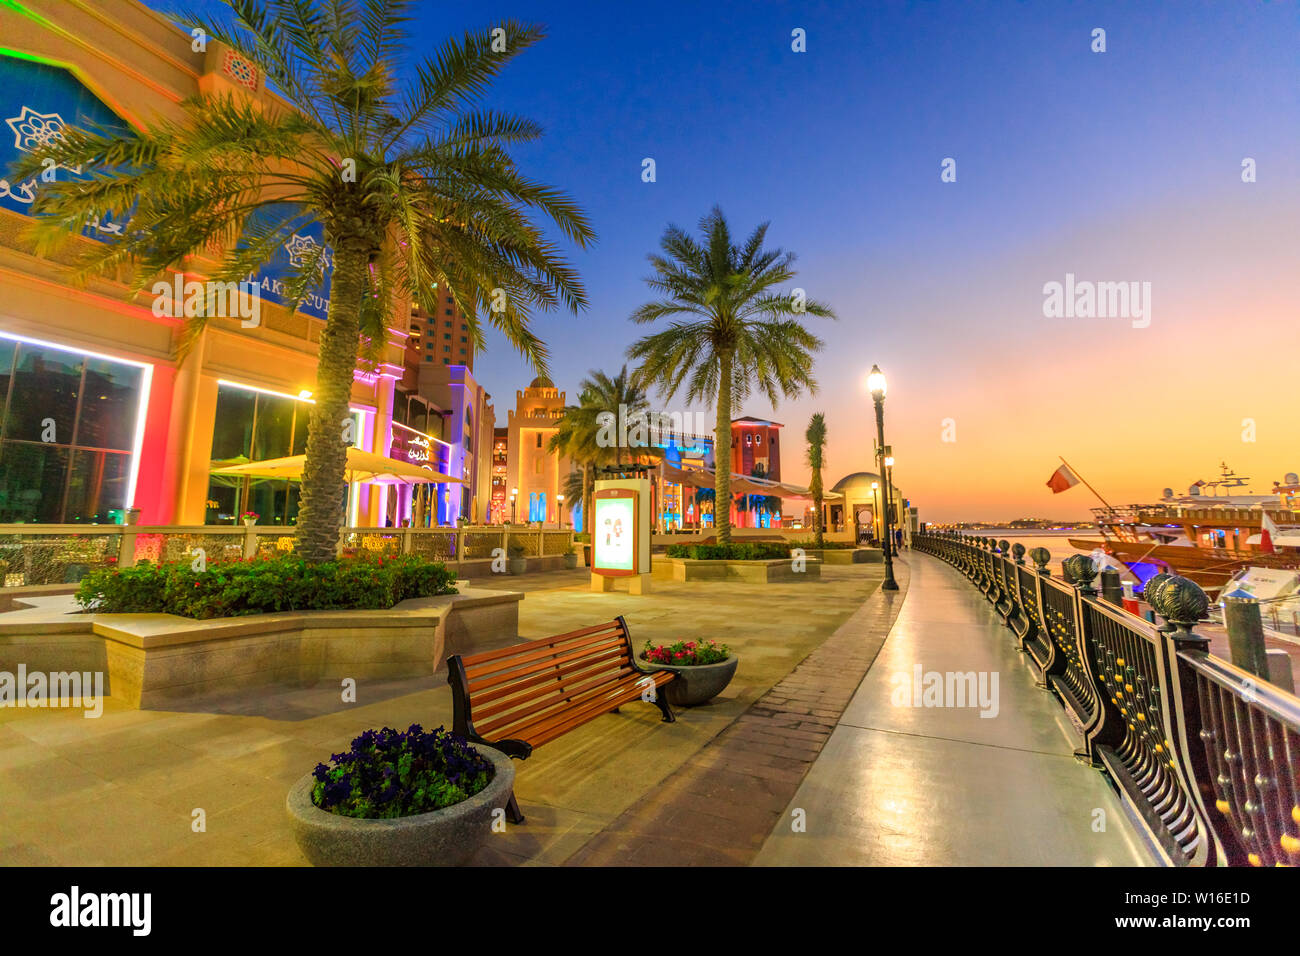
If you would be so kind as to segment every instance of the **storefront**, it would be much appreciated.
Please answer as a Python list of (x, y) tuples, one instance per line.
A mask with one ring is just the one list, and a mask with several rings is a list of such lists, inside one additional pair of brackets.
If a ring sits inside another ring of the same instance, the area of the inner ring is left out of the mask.
[[(33, 19), (0, 3), (0, 26), (5, 38), (0, 59), (0, 522), (116, 522), (127, 508), (138, 507), (142, 524), (232, 523), (249, 510), (264, 524), (293, 525), (299, 510), (299, 482), (213, 476), (219, 464), (304, 454), (320, 336), (329, 305), (329, 262), (320, 225), (304, 220), (267, 265), (253, 276), (261, 297), (259, 322), (246, 324), (231, 318), (213, 318), (183, 356), (179, 349), (181, 320), (156, 305), (150, 288), (135, 294), (109, 276), (75, 284), (68, 274), (75, 247), (51, 257), (38, 254), (23, 235), (43, 178), (10, 182), (10, 164), (62, 135), (65, 126), (94, 124), (129, 130), (154, 117), (182, 121), (181, 102), (200, 93), (244, 96), (281, 109), (285, 104), (266, 90), (255, 68), (214, 43), (195, 51), (189, 36), (143, 4), (123, 2), (110, 23), (79, 4), (55, 4)], [(393, 321), (380, 363), (355, 377), (351, 406), (356, 424), (353, 444), (369, 452), (389, 454), (395, 378), (400, 377), (407, 322)], [(284, 282), (291, 269), (325, 256), (325, 280), (294, 313), (284, 307)], [(381, 523), (391, 490), (362, 486), (353, 493), (347, 510), (350, 523)], [(83, 240), (113, 242), (130, 224), (124, 217), (107, 217), (88, 225)], [(92, 170), (54, 168), (50, 175), (58, 181), (88, 177)], [(214, 264), (197, 258), (184, 278), (201, 278)]]
[(152, 367), (0, 332), (0, 523), (43, 523), (116, 522), (134, 498)]

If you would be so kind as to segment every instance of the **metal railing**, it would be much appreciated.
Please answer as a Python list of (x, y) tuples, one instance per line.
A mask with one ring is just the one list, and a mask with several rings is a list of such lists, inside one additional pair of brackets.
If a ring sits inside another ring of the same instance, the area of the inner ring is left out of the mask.
[(1174, 865), (1294, 865), (1300, 862), (1300, 699), (1209, 653), (1207, 639), (1192, 632), (1208, 605), (1203, 593), (1190, 581), (1163, 582), (1150, 599), (1167, 623), (1158, 626), (1100, 598), (1091, 583), (1098, 573), (1090, 558), (1082, 554), (1063, 561), (1064, 581), (1051, 576), (1046, 548), (1029, 552), (1035, 567), (1026, 566), (1023, 546), (952, 532), (915, 534), (913, 548), (941, 558), (965, 574), (990, 600), (1044, 685), (1056, 695), (1079, 735), (1078, 755), (1111, 776), (1125, 803), (1167, 863)]
[[(210, 562), (276, 557), (293, 551), (293, 528), (256, 525), (235, 526), (41, 525), (0, 525), (0, 587), (73, 584), (94, 568), (128, 568), (140, 562), (165, 563), (190, 560), (201, 551)], [(347, 527), (340, 531), (338, 551), (341, 557), (368, 554), (391, 556), (407, 554), (454, 564), (508, 554), (512, 541), (523, 545), (525, 557), (561, 555), (573, 547), (573, 531), (518, 525), (456, 527), (408, 528)]]

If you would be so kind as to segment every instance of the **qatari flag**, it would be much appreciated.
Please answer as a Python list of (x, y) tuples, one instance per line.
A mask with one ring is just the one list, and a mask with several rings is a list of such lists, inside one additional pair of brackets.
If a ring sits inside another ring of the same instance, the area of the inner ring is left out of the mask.
[(1075, 476), (1067, 466), (1063, 464), (1053, 474), (1046, 483), (1049, 488), (1055, 493), (1060, 493), (1079, 483), (1079, 479)]

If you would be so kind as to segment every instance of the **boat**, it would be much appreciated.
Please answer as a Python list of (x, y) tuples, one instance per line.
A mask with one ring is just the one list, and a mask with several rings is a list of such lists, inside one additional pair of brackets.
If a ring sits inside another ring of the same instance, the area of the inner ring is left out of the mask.
[[(1212, 595), (1247, 569), (1300, 570), (1300, 477), (1290, 472), (1266, 495), (1248, 494), (1248, 477), (1238, 476), (1223, 463), (1219, 481), (1196, 481), (1185, 495), (1176, 495), (1167, 487), (1158, 502), (1119, 508), (1109, 506), (1092, 509), (1103, 537), (1099, 539), (1069, 538), (1070, 545), (1084, 551), (1102, 550), (1125, 564), (1142, 582), (1160, 570), (1190, 578)], [(1270, 531), (1271, 552), (1263, 548), (1263, 527), (1265, 514), (1277, 532)]]

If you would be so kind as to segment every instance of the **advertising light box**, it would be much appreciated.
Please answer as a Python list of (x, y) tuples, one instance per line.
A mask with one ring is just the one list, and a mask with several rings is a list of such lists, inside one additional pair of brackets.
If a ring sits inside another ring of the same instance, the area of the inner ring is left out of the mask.
[(606, 575), (630, 575), (638, 573), (638, 537), (641, 532), (637, 522), (638, 510), (637, 491), (624, 489), (609, 489), (596, 492), (594, 500), (594, 520), (592, 524), (593, 572)]

